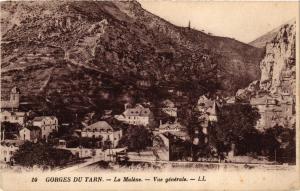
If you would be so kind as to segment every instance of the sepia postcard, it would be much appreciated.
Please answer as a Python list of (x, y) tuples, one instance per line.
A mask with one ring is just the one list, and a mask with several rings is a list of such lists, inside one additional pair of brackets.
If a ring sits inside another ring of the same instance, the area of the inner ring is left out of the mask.
[(299, 145), (299, 87), (299, 1), (149, 1), (138, 0), (124, 1), (102, 1), (48, 0), (42, 1), (1, 1), (1, 36), (0, 175), (0, 191), (58, 191), (137, 190), (300, 190)]

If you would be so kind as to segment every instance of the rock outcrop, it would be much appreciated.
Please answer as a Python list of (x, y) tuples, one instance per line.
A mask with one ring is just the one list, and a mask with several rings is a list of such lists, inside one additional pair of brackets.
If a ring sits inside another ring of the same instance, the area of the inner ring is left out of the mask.
[(261, 119), (258, 121), (257, 128), (263, 129), (278, 125), (289, 128), (293, 128), (295, 125), (295, 106), (296, 84), (296, 61), (295, 63), (296, 55), (296, 22), (294, 21), (282, 26), (278, 31), (276, 35), (272, 40), (266, 44), (266, 51), (264, 59), (260, 62), (261, 76), (260, 81), (255, 81), (250, 84), (248, 88), (238, 90), (236, 94), (236, 99), (243, 102), (248, 101), (254, 106), (257, 107), (261, 115)]
[(266, 56), (262, 61), (260, 65), (261, 72), (260, 89), (267, 91), (273, 94), (280, 93), (278, 94), (287, 93), (295, 95), (295, 84), (296, 70), (295, 57), (296, 35), (296, 24), (285, 24), (280, 30), (276, 36), (272, 41), (266, 45)]

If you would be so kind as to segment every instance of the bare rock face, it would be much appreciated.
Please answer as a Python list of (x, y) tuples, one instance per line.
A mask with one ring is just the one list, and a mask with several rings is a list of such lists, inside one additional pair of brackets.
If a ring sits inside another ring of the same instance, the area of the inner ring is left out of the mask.
[(258, 108), (259, 113), (261, 114), (261, 118), (257, 123), (257, 128), (262, 130), (278, 125), (288, 128), (294, 128), (296, 119), (295, 112), (296, 78), (296, 65), (295, 61), (296, 41), (296, 25), (295, 20), (282, 26), (278, 31), (272, 41), (266, 44), (266, 51), (264, 59), (260, 62), (261, 76), (260, 81), (254, 81), (246, 88), (238, 90), (236, 94), (236, 99), (242, 101), (250, 101), (251, 106)]
[[(295, 83), (294, 83), (296, 75), (295, 70), (295, 51), (296, 27), (295, 23), (291, 24), (287, 24), (282, 27), (272, 42), (268, 43), (266, 47), (266, 56), (262, 61), (260, 65), (261, 72), (260, 89), (268, 91), (272, 94), (281, 93), (286, 93), (295, 94)], [(289, 78), (290, 83), (286, 83), (286, 82)]]
[(243, 89), (239, 89), (236, 94), (236, 98), (243, 101), (250, 100), (250, 98), (262, 92), (267, 93), (271, 95), (295, 95), (296, 88), (295, 84), (296, 74), (295, 54), (296, 44), (296, 27), (295, 20), (281, 27), (270, 43), (269, 41), (266, 45), (265, 56), (260, 63), (261, 77), (259, 81), (254, 81), (250, 83), (248, 87)]

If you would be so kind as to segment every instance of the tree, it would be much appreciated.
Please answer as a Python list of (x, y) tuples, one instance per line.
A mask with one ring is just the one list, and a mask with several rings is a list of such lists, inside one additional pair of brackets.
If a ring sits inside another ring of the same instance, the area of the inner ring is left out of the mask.
[(276, 154), (276, 161), (278, 162), (282, 162), (295, 163), (296, 159), (296, 142), (295, 138), (296, 134), (295, 129), (290, 129), (282, 127), (282, 126), (277, 125), (273, 127), (266, 130), (263, 134), (262, 143), (261, 141), (261, 146), (263, 150), (263, 154), (267, 155), (270, 159), (275, 160), (275, 152)]
[(125, 135), (123, 136), (119, 142), (119, 146), (124, 146), (128, 147), (128, 150), (131, 151), (135, 151), (139, 152), (147, 147), (152, 145), (152, 133), (144, 127), (140, 126), (132, 126), (130, 127), (129, 127)]
[(19, 150), (17, 150), (13, 156), (13, 158), (17, 164), (19, 164), (23, 166), (26, 166), (31, 167), (35, 165), (44, 166), (49, 166), (53, 167), (63, 165), (72, 160), (73, 156), (73, 155), (70, 151), (61, 149), (57, 149), (52, 147), (46, 143), (34, 143), (26, 141), (23, 145), (20, 146)]
[(95, 148), (100, 147), (99, 141), (100, 142), (102, 141), (102, 137), (93, 138), (89, 137), (82, 137), (68, 136), (64, 136), (66, 137), (62, 137), (66, 140), (67, 144), (67, 147), (74, 148), (81, 146), (85, 148)]
[[(259, 146), (259, 137), (255, 136), (259, 134), (255, 127), (257, 121), (260, 117), (258, 110), (250, 105), (240, 104), (235, 104), (233, 105), (227, 105), (223, 106), (221, 110), (219, 110), (218, 116), (218, 120), (215, 124), (211, 124), (212, 133), (211, 134), (214, 140), (218, 143), (219, 147), (222, 151), (230, 151), (231, 144), (235, 144), (238, 152), (239, 153), (255, 152)], [(244, 147), (245, 144), (248, 147)], [(219, 145), (221, 143), (223, 145)]]
[(16, 139), (19, 134), (19, 130), (23, 127), (21, 125), (17, 123), (13, 123), (7, 122), (6, 121), (1, 123), (1, 132), (2, 130), (1, 134), (3, 137), (3, 133), (4, 131), (4, 135), (5, 139)]

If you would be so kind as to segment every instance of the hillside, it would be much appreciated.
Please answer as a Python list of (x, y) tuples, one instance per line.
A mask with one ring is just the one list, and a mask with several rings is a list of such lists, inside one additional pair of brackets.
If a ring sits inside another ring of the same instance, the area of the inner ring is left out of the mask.
[(207, 92), (222, 92), (228, 95), (233, 95), (236, 90), (245, 87), (251, 82), (260, 78), (259, 62), (262, 58), (262, 50), (237, 41), (233, 39), (213, 36), (188, 28), (177, 27), (162, 19), (144, 10), (139, 3), (134, 1), (128, 2), (111, 2), (99, 1), (77, 2), (59, 1), (51, 2), (45, 1), (35, 2), (1, 2), (1, 30), (2, 38), (1, 45), (2, 49), (1, 56), (1, 87), (2, 95), (6, 95), (10, 88), (15, 85), (21, 89), (23, 100), (35, 102), (46, 107), (50, 107), (56, 110), (60, 106), (76, 112), (83, 112), (92, 108), (108, 108), (113, 104), (119, 104), (132, 100), (152, 100), (163, 99), (169, 95), (164, 95), (168, 88), (173, 88), (184, 92), (190, 97), (196, 97)]

